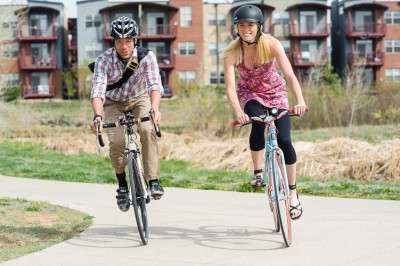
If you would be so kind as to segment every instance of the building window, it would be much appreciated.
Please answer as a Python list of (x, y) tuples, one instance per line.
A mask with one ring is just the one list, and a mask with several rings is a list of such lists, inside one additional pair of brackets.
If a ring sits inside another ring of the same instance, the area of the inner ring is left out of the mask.
[(400, 81), (400, 68), (387, 68), (385, 71), (386, 80), (389, 81)]
[(101, 25), (101, 18), (99, 14), (86, 14), (85, 17), (85, 22), (86, 28), (95, 27), (100, 27)]
[(400, 40), (385, 40), (386, 52), (389, 53), (400, 53)]
[(102, 44), (98, 43), (95, 43), (87, 45), (86, 44), (85, 49), (86, 57), (92, 59), (94, 59), (99, 56), (102, 52)]
[(18, 86), (19, 82), (19, 77), (18, 73), (12, 73), (8, 74), (0, 74), (1, 87), (5, 87)]
[(47, 65), (47, 66), (51, 65), (51, 59), (49, 53), (48, 44), (46, 43), (32, 43), (31, 46), (31, 55), (32, 65), (37, 66), (42, 66)]
[(385, 21), (385, 23), (390, 24), (400, 24), (400, 11), (386, 11), (384, 15)]
[(178, 72), (179, 76), (179, 78), (181, 85), (189, 85), (191, 83), (195, 83), (196, 81), (196, 75), (195, 71), (180, 71), (182, 72)]
[(16, 43), (12, 44), (3, 44), (1, 48), (3, 56), (9, 58), (14, 57), (18, 57), (18, 44)]
[(289, 32), (289, 27), (288, 29), (289, 21), (289, 13), (287, 12), (273, 12), (273, 16), (274, 32), (274, 36), (279, 37), (283, 37), (288, 36)]
[(195, 55), (195, 42), (180, 42), (179, 45), (179, 55)]
[(286, 54), (289, 54), (290, 52), (290, 41), (288, 40), (280, 40), (281, 43), (283, 47)]
[(192, 25), (192, 7), (190, 6), (184, 6), (180, 7), (180, 26), (183, 27), (191, 27)]
[[(217, 84), (217, 72), (210, 72), (210, 84)], [(224, 73), (222, 70), (220, 73), (220, 78), (219, 83), (224, 83)]]
[(30, 17), (30, 32), (32, 36), (51, 36), (51, 32), (52, 28), (48, 26), (48, 18), (46, 14), (31, 14)]
[(31, 78), (32, 76), (32, 94), (36, 94), (43, 95), (49, 94), (48, 74), (47, 72), (33, 72)]
[(221, 51), (227, 47), (227, 44), (223, 42), (219, 42), (218, 45), (218, 49), (217, 47), (217, 43), (215, 42), (209, 42), (208, 45), (209, 51), (209, 55), (218, 55)]
[[(210, 26), (214, 26), (218, 24), (218, 25), (222, 26), (226, 25), (226, 14), (224, 13), (219, 13), (212, 12), (208, 13), (208, 25)], [(216, 19), (216, 14), (217, 16), (217, 22)]]

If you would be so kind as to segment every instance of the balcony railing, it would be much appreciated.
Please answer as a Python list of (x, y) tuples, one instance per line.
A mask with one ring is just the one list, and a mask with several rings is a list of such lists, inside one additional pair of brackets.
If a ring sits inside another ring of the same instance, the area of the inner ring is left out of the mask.
[(293, 52), (293, 62), (294, 66), (299, 67), (308, 67), (319, 66), (324, 64), (328, 57), (328, 53), (321, 53), (309, 51), (307, 52)]
[(361, 66), (368, 67), (372, 67), (376, 66), (378, 67), (383, 65), (384, 63), (384, 59), (385, 53), (381, 51), (376, 51), (378, 52), (361, 53), (357, 52), (349, 53), (348, 56), (348, 63), (351, 65)]
[(366, 22), (364, 23), (363, 23), (346, 24), (346, 32), (347, 36), (356, 37), (384, 37), (386, 34), (386, 23), (380, 23)]
[(29, 69), (34, 70), (46, 70), (55, 69), (56, 67), (56, 57), (44, 56), (21, 56), (20, 59), (20, 68), (25, 70)]
[(35, 86), (27, 85), (29, 86), (24, 86), (24, 98), (43, 98), (54, 97), (54, 86), (44, 85), (39, 85)]
[(53, 25), (46, 28), (42, 28), (35, 26), (21, 25), (18, 29), (17, 35), (17, 39), (22, 40), (57, 40), (58, 38), (58, 27)]
[(324, 23), (301, 23), (299, 24), (295, 23), (290, 25), (289, 30), (289, 35), (293, 37), (327, 37), (330, 35), (330, 26)]

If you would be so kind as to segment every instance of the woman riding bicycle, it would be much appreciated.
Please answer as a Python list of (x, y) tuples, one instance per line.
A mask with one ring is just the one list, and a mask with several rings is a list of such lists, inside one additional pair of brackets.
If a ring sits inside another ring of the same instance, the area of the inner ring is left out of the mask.
[[(238, 8), (234, 14), (234, 24), (238, 38), (231, 42), (223, 52), (226, 90), (228, 101), (236, 115), (236, 120), (242, 124), (250, 121), (250, 117), (264, 115), (268, 108), (277, 107), (279, 113), (289, 108), (288, 99), (285, 80), (276, 72), (275, 62), (279, 65), (290, 88), (295, 97), (297, 103), (294, 107), (295, 114), (303, 114), (306, 110), (306, 106), (299, 83), (295, 75), (281, 43), (276, 38), (262, 32), (263, 24), (263, 13), (258, 7), (251, 5), (245, 5)], [(299, 219), (303, 212), (296, 189), (296, 153), (291, 142), (291, 124), (289, 116), (287, 115), (275, 121), (278, 132), (278, 145), (283, 151), (285, 158), (290, 190), (291, 206), (290, 214), (292, 219)], [(265, 142), (264, 132), (265, 124), (253, 122), (249, 140), (252, 160), (254, 167), (254, 178), (251, 182), (252, 186), (257, 187), (262, 185), (262, 170)], [(240, 77), (237, 89), (235, 87), (235, 67), (239, 73)]]

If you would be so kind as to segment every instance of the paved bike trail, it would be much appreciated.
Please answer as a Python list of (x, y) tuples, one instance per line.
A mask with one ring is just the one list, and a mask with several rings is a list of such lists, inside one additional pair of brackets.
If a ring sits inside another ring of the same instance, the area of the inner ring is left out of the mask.
[(0, 176), (0, 196), (48, 202), (83, 211), (94, 216), (94, 224), (87, 230), (76, 237), (45, 249), (4, 263), (5, 266), (26, 265), (32, 266), (77, 265), (93, 266), (124, 265), (161, 265), (165, 266), (198, 265), (368, 265), (399, 265), (400, 255), (400, 202), (300, 196), (305, 211), (301, 219), (293, 222), (293, 245), (289, 248), (285, 247), (281, 234), (273, 231), (273, 221), (264, 194), (165, 188), (165, 196), (160, 201), (153, 201), (148, 205), (150, 237), (148, 245), (143, 247), (136, 229), (133, 211), (122, 213), (117, 208), (115, 200), (115, 186), (107, 185), (48, 181)]

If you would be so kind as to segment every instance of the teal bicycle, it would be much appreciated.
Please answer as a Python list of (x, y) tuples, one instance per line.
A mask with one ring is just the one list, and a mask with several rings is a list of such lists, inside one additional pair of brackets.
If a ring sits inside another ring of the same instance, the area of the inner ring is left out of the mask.
[[(276, 232), (281, 232), (285, 243), (288, 248), (292, 244), (292, 233), (290, 211), (290, 197), (288, 180), (287, 176), (283, 151), (278, 147), (277, 136), (278, 132), (274, 121), (282, 117), (287, 114), (290, 116), (297, 116), (292, 109), (283, 111), (279, 115), (277, 108), (271, 108), (268, 114), (257, 117), (251, 117), (249, 122), (241, 125), (244, 126), (253, 122), (257, 122), (266, 124), (265, 132), (266, 142), (264, 162), (263, 181), (261, 185), (267, 195), (274, 222)], [(235, 120), (231, 125), (239, 125), (239, 123)]]

